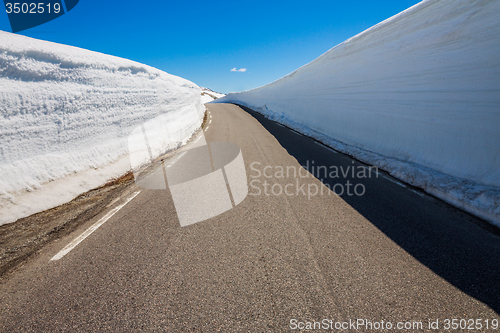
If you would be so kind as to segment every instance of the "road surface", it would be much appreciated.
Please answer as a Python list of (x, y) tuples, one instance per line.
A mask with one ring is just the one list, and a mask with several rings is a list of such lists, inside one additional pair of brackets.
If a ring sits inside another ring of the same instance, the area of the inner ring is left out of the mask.
[[(307, 327), (307, 322), (330, 320), (342, 323), (359, 320), (384, 323), (414, 325), (408, 332), (427, 331), (429, 321), (439, 320), (439, 331), (444, 331), (445, 319), (482, 319), (482, 324), (500, 317), (500, 237), (480, 226), (481, 222), (473, 217), (401, 183), (382, 173), (369, 177), (350, 173), (337, 177), (320, 175), (312, 166), (326, 166), (330, 170), (366, 170), (367, 166), (258, 115), (231, 104), (208, 104), (212, 120), (204, 134), (208, 142), (232, 142), (241, 148), (248, 178), (249, 194), (239, 205), (221, 215), (181, 228), (170, 192), (164, 189), (150, 190), (133, 185), (105, 211), (79, 228), (74, 233), (47, 246), (33, 259), (12, 273), (0, 286), (0, 332), (32, 332), (55, 331), (90, 332), (105, 331), (116, 332), (135, 331), (278, 332)], [(281, 174), (280, 170), (301, 170), (301, 175)], [(360, 327), (344, 331), (365, 331), (365, 326)], [(59, 255), (69, 244), (75, 245), (63, 254)], [(300, 166), (309, 166), (309, 174)], [(312, 196), (315, 189), (322, 191)]]

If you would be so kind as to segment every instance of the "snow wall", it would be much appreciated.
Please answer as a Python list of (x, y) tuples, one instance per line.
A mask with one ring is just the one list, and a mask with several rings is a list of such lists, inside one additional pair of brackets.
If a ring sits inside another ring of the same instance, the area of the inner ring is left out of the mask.
[(368, 163), (381, 167), (397, 177), (484, 219), (500, 227), (500, 0), (429, 0), (424, 1), (338, 45), (310, 63), (274, 82), (262, 87), (239, 93), (232, 93), (214, 102), (232, 102), (242, 104), (262, 113), (271, 119), (284, 124)]
[(205, 109), (201, 102), (201, 89), (191, 82), (139, 63), (74, 47), (39, 40), (0, 31), (0, 224), (10, 222), (33, 213), (59, 205), (90, 189), (101, 185), (110, 179), (122, 175), (130, 170), (130, 161), (128, 157), (128, 136), (138, 126), (160, 115), (166, 120), (171, 140), (165, 140), (156, 154), (181, 146), (200, 126)]

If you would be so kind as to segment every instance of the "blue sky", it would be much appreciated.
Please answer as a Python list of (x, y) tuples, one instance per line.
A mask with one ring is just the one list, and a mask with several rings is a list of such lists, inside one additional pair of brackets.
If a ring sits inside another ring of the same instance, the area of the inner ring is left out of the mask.
[[(200, 86), (204, 86), (223, 93), (246, 90), (267, 84), (289, 73), (312, 60), (344, 40), (416, 4), (420, 0), (400, 0), (386, 1), (382, 0), (276, 1), (180, 1), (80, 0), (79, 4), (71, 11), (55, 20), (19, 33), (31, 37), (76, 46), (141, 62), (192, 81)], [(0, 30), (12, 32), (4, 10), (0, 14)], [(246, 68), (245, 72), (230, 70)]]

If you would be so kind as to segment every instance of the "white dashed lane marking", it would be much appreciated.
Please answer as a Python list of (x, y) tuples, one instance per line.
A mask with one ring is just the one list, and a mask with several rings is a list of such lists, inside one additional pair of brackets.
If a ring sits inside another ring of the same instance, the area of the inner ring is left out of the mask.
[(90, 227), (86, 231), (76, 238), (58, 253), (49, 260), (51, 261), (55, 261), (59, 260), (72, 250), (102, 225), (106, 222), (113, 216), (122, 208), (138, 195), (142, 191), (138, 191), (133, 194), (125, 203), (113, 209), (109, 212), (97, 222)]

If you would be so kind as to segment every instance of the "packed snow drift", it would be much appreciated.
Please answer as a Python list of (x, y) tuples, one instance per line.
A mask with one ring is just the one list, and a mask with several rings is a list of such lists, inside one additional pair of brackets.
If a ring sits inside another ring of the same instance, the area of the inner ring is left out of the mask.
[(208, 88), (201, 87), (201, 95), (202, 95), (201, 99), (203, 104), (210, 102), (217, 99), (225, 96), (225, 94), (222, 94), (214, 91)]
[(337, 149), (389, 171), (395, 176), (495, 224), (500, 227), (500, 0), (429, 0), (424, 1), (338, 45), (307, 65), (268, 85), (240, 93), (232, 93), (214, 102), (236, 102), (250, 107), (275, 120), (313, 137)]
[(164, 150), (172, 149), (184, 143), (200, 126), (205, 108), (201, 103), (201, 92), (199, 87), (186, 80), (136, 62), (77, 48), (34, 39), (5, 32), (0, 33), (0, 224), (14, 221), (19, 218), (61, 204), (90, 189), (101, 185), (111, 178), (120, 176), (130, 170), (130, 162), (128, 158), (128, 137), (133, 129), (151, 119), (163, 114), (168, 118), (169, 126), (176, 131), (175, 138), (164, 143)]

